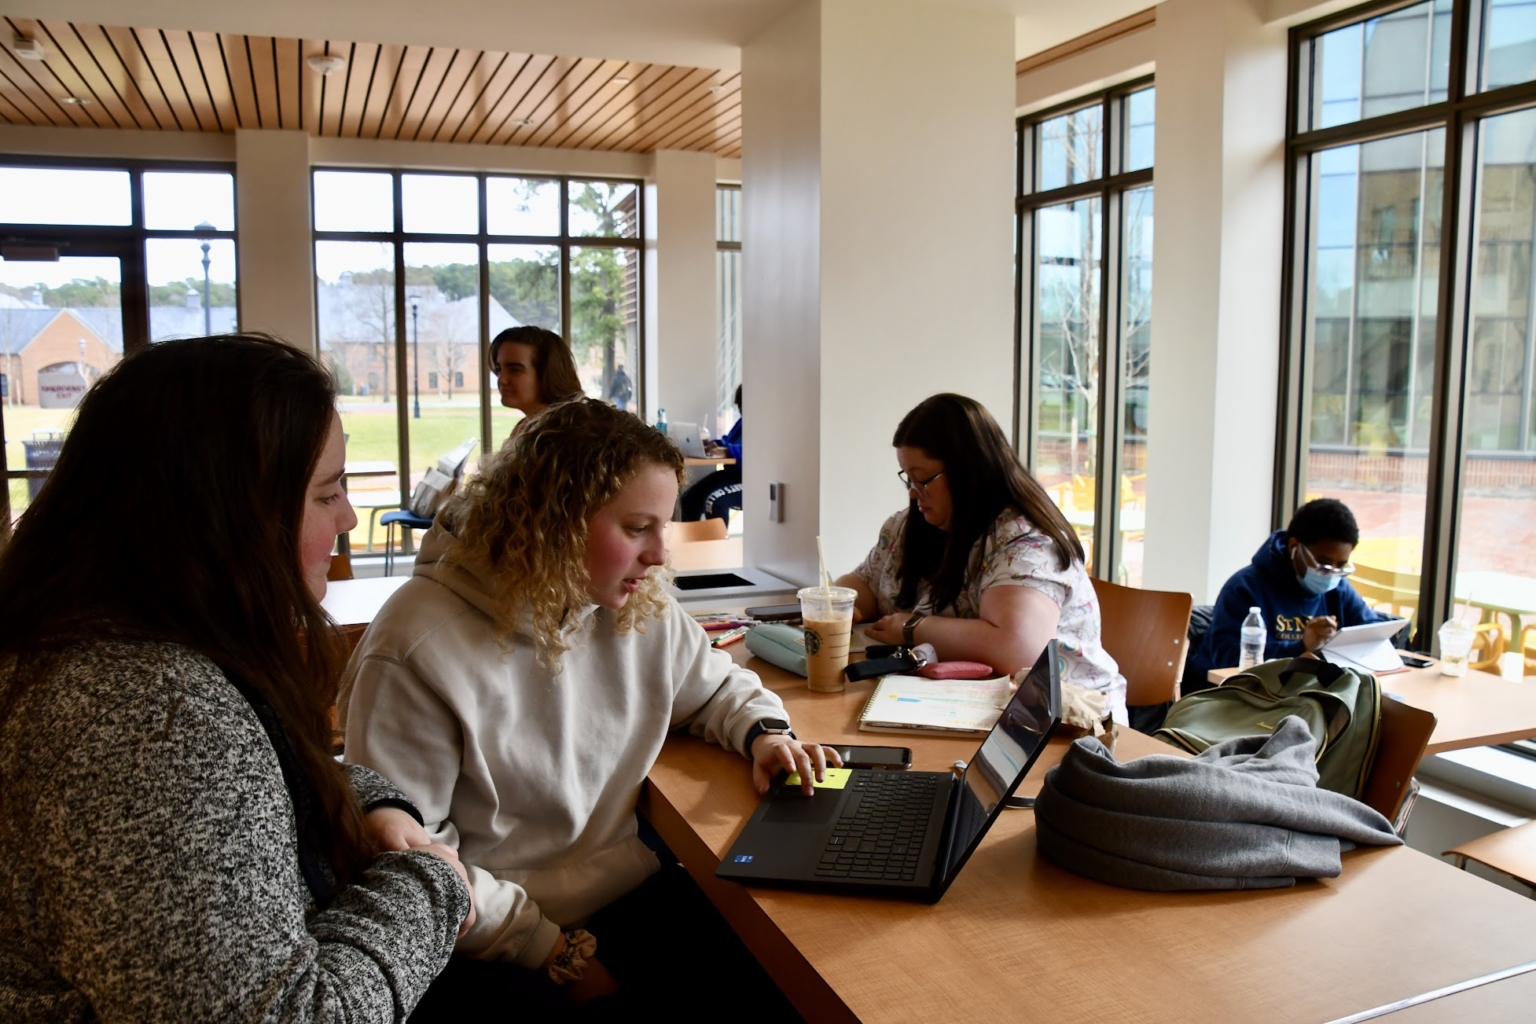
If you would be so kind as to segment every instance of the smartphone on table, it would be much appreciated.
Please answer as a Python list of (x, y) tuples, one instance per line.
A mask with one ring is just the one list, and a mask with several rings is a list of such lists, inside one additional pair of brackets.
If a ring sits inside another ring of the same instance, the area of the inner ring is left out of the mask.
[(830, 744), (839, 754), (843, 762), (843, 767), (882, 770), (906, 770), (912, 767), (911, 749), (904, 747), (885, 747)]
[(1406, 665), (1415, 668), (1427, 668), (1434, 664), (1432, 659), (1414, 654), (1409, 652), (1400, 652), (1399, 656), (1401, 661)]
[(788, 622), (801, 619), (801, 605), (796, 602), (789, 604), (749, 607), (745, 609), (745, 615), (750, 618), (762, 622)]

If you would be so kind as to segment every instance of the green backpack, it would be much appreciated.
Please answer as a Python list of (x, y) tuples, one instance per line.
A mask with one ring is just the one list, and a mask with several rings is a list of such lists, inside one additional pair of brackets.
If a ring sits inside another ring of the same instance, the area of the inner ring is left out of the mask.
[(1376, 677), (1313, 658), (1270, 660), (1226, 679), (1223, 685), (1189, 695), (1173, 704), (1155, 737), (1195, 753), (1232, 738), (1269, 734), (1286, 715), (1296, 715), (1306, 723), (1317, 742), (1318, 786), (1359, 799), (1374, 759), (1380, 731), (1380, 689)]

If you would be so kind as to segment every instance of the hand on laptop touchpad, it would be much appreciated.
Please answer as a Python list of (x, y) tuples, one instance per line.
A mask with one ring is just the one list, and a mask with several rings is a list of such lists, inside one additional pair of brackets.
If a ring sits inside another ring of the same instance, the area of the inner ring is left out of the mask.
[(798, 790), (782, 789), (772, 793), (770, 805), (765, 812), (762, 820), (769, 822), (782, 822), (811, 824), (829, 821), (836, 815), (840, 801), (836, 792), (819, 792), (810, 797), (805, 796)]

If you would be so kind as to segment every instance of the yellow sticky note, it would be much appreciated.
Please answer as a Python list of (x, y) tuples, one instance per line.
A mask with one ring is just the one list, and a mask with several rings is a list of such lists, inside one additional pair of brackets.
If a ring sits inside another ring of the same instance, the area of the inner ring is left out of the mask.
[[(852, 775), (850, 769), (833, 767), (826, 767), (824, 771), (824, 779), (820, 781), (813, 781), (813, 788), (844, 789)], [(785, 785), (791, 787), (801, 786), (801, 778), (798, 772), (788, 774), (785, 780)]]

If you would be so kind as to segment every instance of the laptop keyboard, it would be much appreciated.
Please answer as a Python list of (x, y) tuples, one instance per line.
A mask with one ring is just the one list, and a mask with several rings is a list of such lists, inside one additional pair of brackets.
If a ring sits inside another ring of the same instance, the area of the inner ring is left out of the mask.
[(912, 775), (899, 772), (857, 772), (849, 786), (854, 793), (846, 803), (821, 858), (815, 877), (897, 881), (912, 881), (917, 877), (918, 861), (940, 778), (930, 774)]

